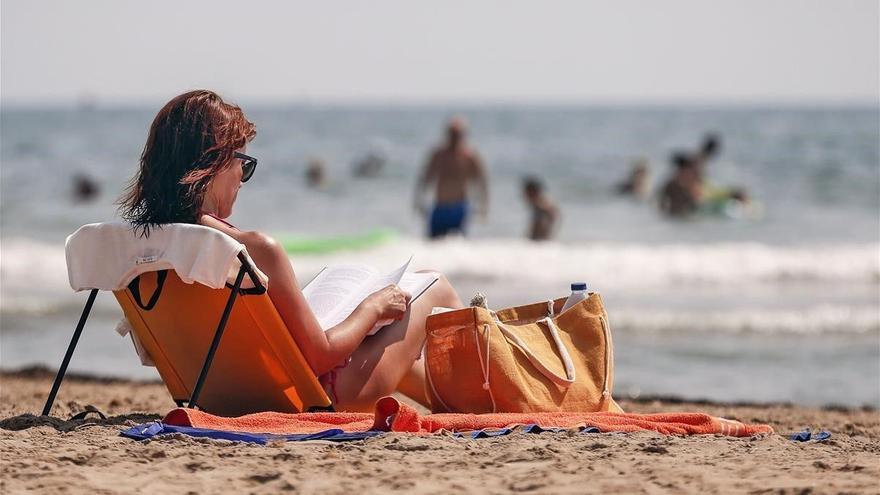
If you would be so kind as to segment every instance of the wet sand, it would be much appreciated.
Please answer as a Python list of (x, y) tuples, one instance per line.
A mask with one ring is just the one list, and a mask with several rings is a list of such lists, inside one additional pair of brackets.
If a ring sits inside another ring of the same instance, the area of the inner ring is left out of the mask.
[[(627, 434), (516, 433), (505, 437), (475, 440), (456, 439), (446, 436), (417, 437), (404, 434), (388, 434), (368, 440), (337, 444), (323, 441), (273, 444), (264, 446), (172, 436), (141, 443), (117, 435), (124, 427), (161, 418), (174, 405), (161, 383), (70, 376), (64, 382), (51, 418), (32, 416), (41, 410), (53, 376), (47, 370), (0, 372), (0, 493), (216, 493), (484, 493), (666, 493), (878, 493), (880, 489), (880, 414), (877, 410), (830, 408), (818, 409), (787, 405), (716, 404), (663, 399), (621, 400), (623, 407), (631, 412), (698, 411), (752, 423), (770, 423), (779, 434), (767, 437), (741, 439), (711, 436), (669, 437), (651, 433)], [(826, 442), (795, 443), (783, 435), (806, 428), (830, 430), (834, 435)], [(91, 405), (108, 414), (108, 419), (63, 420)]]

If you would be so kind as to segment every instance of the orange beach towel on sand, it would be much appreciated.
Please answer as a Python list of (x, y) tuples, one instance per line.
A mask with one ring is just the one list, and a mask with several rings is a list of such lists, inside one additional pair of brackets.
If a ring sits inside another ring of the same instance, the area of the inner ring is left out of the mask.
[(318, 412), (293, 414), (269, 412), (256, 413), (233, 418), (216, 416), (194, 409), (177, 408), (168, 413), (164, 419), (165, 424), (251, 433), (291, 434), (312, 433), (337, 428), (350, 432), (377, 431), (404, 432), (419, 434), (468, 431), (484, 429), (505, 428), (518, 425), (535, 424), (545, 428), (559, 428), (596, 427), (602, 432), (624, 432), (653, 431), (668, 435), (684, 435), (709, 434), (742, 437), (774, 433), (769, 425), (756, 424), (752, 425), (699, 413), (672, 413), (642, 414), (602, 412), (590, 413), (556, 412), (468, 414), (451, 413), (420, 415), (416, 410), (392, 397), (385, 397), (376, 402), (375, 413)]

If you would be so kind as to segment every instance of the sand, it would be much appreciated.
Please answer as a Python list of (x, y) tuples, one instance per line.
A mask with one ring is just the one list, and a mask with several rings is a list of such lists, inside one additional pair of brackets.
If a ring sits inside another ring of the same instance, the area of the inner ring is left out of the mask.
[[(140, 443), (117, 435), (126, 426), (157, 419), (174, 406), (161, 383), (72, 376), (65, 381), (51, 419), (31, 416), (40, 411), (53, 376), (44, 369), (0, 373), (0, 493), (36, 492), (52, 493), (346, 493), (576, 493), (876, 493), (880, 492), (880, 415), (876, 410), (820, 409), (783, 405), (730, 405), (663, 400), (620, 401), (631, 412), (700, 411), (743, 421), (769, 423), (781, 434), (807, 428), (831, 430), (833, 437), (825, 442), (794, 443), (784, 435), (739, 439), (712, 436), (668, 437), (655, 434), (625, 434), (517, 433), (504, 437), (476, 440), (389, 434), (363, 441), (337, 444), (328, 442), (280, 443), (263, 446), (174, 436)], [(107, 420), (64, 421), (90, 404), (110, 415)]]

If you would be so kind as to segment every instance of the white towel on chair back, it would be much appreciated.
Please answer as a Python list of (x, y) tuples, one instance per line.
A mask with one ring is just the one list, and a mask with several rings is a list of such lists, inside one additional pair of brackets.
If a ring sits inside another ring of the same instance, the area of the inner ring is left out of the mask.
[[(257, 269), (243, 245), (231, 237), (215, 229), (198, 225), (177, 223), (151, 229), (149, 236), (141, 236), (130, 224), (117, 222), (86, 224), (66, 239), (66, 257), (70, 286), (77, 291), (93, 289), (108, 290), (123, 290), (130, 281), (142, 273), (172, 268), (185, 283), (197, 282), (212, 288), (224, 288), (226, 283), (234, 280), (240, 268), (238, 253), (243, 252), (265, 287), (268, 281), (267, 277)], [(254, 287), (247, 275), (243, 287)]]
[[(122, 290), (141, 273), (172, 268), (185, 283), (197, 282), (215, 289), (224, 288), (227, 282), (232, 283), (239, 272), (241, 264), (237, 257), (242, 251), (263, 285), (267, 287), (268, 279), (255, 265), (248, 255), (244, 245), (216, 229), (192, 224), (168, 224), (160, 228), (151, 229), (149, 236), (141, 236), (128, 224), (119, 222), (86, 224), (66, 239), (66, 258), (70, 285), (76, 291), (95, 289), (106, 290)], [(143, 365), (154, 366), (153, 360), (140, 342), (124, 315), (115, 330), (122, 336), (130, 335), (136, 351)], [(254, 287), (248, 276), (243, 279), (243, 287)]]

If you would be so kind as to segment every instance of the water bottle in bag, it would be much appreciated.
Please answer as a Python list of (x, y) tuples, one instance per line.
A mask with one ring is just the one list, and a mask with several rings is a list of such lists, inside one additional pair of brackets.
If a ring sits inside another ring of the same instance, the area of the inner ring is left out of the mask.
[(579, 302), (587, 299), (588, 295), (587, 283), (582, 282), (571, 283), (571, 294), (564, 304), (560, 312), (563, 312)]

